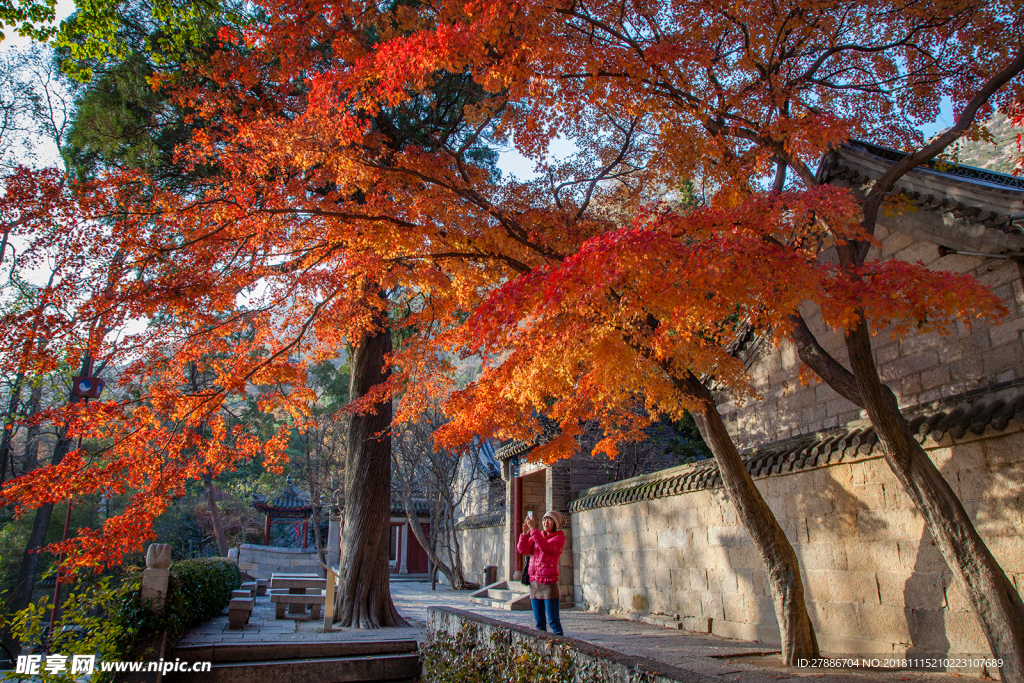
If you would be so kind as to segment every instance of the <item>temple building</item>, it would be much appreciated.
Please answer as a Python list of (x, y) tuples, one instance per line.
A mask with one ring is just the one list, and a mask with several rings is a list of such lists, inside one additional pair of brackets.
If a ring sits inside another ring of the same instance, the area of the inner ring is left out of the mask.
[[(862, 411), (821, 382), (802, 383), (796, 348), (787, 341), (750, 333), (736, 345), (760, 399), (738, 404), (726, 392), (716, 396), (719, 408), (755, 482), (794, 547), (800, 563), (808, 609), (823, 653), (964, 655), (990, 652), (981, 627), (926, 529), (924, 519), (882, 457), (874, 430)], [(895, 185), (893, 206), (881, 215), (870, 259), (917, 261), (939, 271), (972, 274), (1002, 299), (1010, 313), (999, 323), (893, 338), (887, 330), (877, 330), (873, 352), (884, 383), (893, 389), (917, 439), (956, 492), (986, 544), (1019, 592), (1024, 593), (1024, 328), (1024, 179), (980, 169), (938, 163), (909, 172)], [(465, 546), (478, 550), (479, 563), (497, 565), (499, 578), (512, 580), (522, 567), (513, 545), (524, 513), (555, 508), (571, 513), (570, 542), (562, 559), (563, 599), (581, 609), (604, 611), (677, 628), (778, 644), (779, 632), (763, 564), (725, 492), (714, 460), (703, 460), (610, 482), (582, 446), (579, 455), (548, 467), (527, 461), (534, 444), (509, 444), (497, 450), (506, 491), (504, 509), (468, 514), (456, 524)], [(821, 161), (819, 179), (860, 192), (905, 155), (899, 152), (856, 141), (833, 151)], [(845, 362), (844, 339), (823, 324), (820, 313), (808, 303), (803, 315), (825, 349)]]

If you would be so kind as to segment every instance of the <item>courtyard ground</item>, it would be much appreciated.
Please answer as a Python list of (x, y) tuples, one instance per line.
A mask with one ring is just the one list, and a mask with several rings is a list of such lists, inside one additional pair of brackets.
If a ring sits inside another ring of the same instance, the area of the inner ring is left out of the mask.
[[(605, 649), (636, 657), (641, 657), (723, 681), (747, 683), (761, 683), (789, 679), (806, 679), (831, 683), (861, 683), (869, 681), (932, 683), (951, 683), (985, 679), (966, 675), (904, 671), (830, 671), (784, 668), (778, 665), (778, 657), (771, 645), (664, 628), (594, 612), (562, 610), (561, 620), (566, 635)], [(399, 612), (410, 622), (410, 627), (370, 631), (338, 628), (326, 633), (322, 630), (322, 619), (277, 619), (268, 596), (258, 598), (247, 628), (243, 631), (228, 630), (226, 613), (188, 632), (179, 645), (196, 645), (206, 643), (251, 643), (336, 640), (345, 641), (388, 640), (413, 638), (422, 641), (426, 634), (427, 608), (435, 605), (456, 608), (510, 624), (533, 627), (532, 613), (528, 611), (513, 612), (470, 603), (468, 591), (453, 591), (440, 585), (434, 592), (426, 581), (396, 580), (391, 583), (392, 596)]]

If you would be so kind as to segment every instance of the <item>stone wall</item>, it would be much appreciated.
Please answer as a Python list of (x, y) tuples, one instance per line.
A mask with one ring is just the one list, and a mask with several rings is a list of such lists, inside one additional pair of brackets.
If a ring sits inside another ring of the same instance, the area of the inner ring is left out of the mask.
[[(483, 586), (485, 581), (484, 568), (493, 565), (498, 567), (498, 580), (503, 580), (506, 576), (505, 559), (506, 555), (505, 540), (505, 524), (504, 513), (502, 512), (480, 520), (469, 519), (459, 524), (456, 529), (462, 552), (464, 574), (467, 580)], [(480, 525), (481, 521), (487, 525)]]
[(322, 574), (322, 569), (318, 563), (316, 549), (304, 550), (300, 548), (286, 548), (249, 544), (242, 544), (239, 548), (238, 565), (240, 570), (255, 579), (269, 579), (272, 573), (311, 573)]
[[(911, 335), (901, 340), (892, 339), (890, 332), (882, 330), (873, 340), (875, 356), (883, 381), (894, 390), (903, 408), (943, 399), (983, 387), (1024, 377), (1024, 345), (1020, 334), (1024, 327), (1024, 297), (1020, 264), (1012, 260), (989, 259), (955, 254), (940, 256), (938, 244), (880, 226), (877, 233), (882, 249), (874, 248), (869, 256), (923, 263), (934, 270), (973, 274), (980, 282), (992, 288), (1009, 309), (1009, 315), (997, 326), (978, 325), (972, 328), (959, 324), (946, 335), (936, 333)], [(719, 396), (719, 408), (734, 439), (741, 450), (800, 435), (836, 427), (866, 416), (860, 410), (824, 384), (813, 380), (805, 386), (798, 377), (801, 364), (793, 345), (784, 341), (780, 347), (763, 340), (756, 342), (748, 357), (753, 386), (763, 399), (736, 406), (726, 394)], [(824, 325), (819, 311), (808, 305), (803, 314), (825, 349), (846, 365), (846, 355), (842, 338)]]
[(599, 681), (606, 683), (715, 683), (723, 679), (646, 658), (622, 654), (575, 638), (541, 633), (529, 627), (499, 621), (471, 612), (440, 606), (429, 606), (427, 610), (427, 647), (441, 635), (460, 636), (470, 640), (475, 652), (484, 652), (499, 647), (510, 647), (516, 650), (531, 651), (546, 658), (564, 658), (560, 673), (576, 670), (571, 680)]
[[(911, 653), (988, 654), (986, 641), (957, 584), (925, 530), (923, 520), (878, 452), (869, 448), (836, 463), (796, 471), (794, 466), (754, 479), (793, 545), (800, 561), (809, 610), (822, 651), (830, 654)], [(575, 503), (573, 516), (575, 601), (585, 608), (691, 617), (686, 624), (708, 624), (714, 634), (778, 643), (780, 637), (761, 559), (720, 486), (680, 493), (678, 483), (658, 489), (660, 473), (591, 489)], [(948, 432), (923, 441), (925, 448), (959, 496), (998, 562), (1024, 594), (1024, 433), (1019, 416), (999, 432), (989, 426), (979, 437), (968, 431), (954, 439)], [(686, 466), (666, 472), (678, 475)], [(588, 500), (598, 507), (579, 505)]]

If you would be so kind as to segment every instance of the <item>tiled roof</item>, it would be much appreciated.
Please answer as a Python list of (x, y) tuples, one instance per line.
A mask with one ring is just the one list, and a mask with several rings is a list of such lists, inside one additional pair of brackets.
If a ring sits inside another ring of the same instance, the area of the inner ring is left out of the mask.
[[(417, 516), (428, 516), (430, 512), (429, 504), (424, 498), (413, 498), (414, 511)], [(391, 502), (391, 506), (390, 510), (392, 515), (405, 515), (406, 513), (404, 502), (399, 498), (392, 497)]]
[(496, 512), (483, 515), (476, 515), (464, 518), (455, 524), (455, 529), (459, 530), (503, 525), (506, 520), (506, 510), (501, 510)]
[[(904, 198), (905, 206), (894, 220), (879, 218), (882, 222), (894, 224), (898, 229), (948, 247), (984, 253), (1017, 255), (1024, 252), (1024, 179), (970, 167), (941, 162), (933, 162), (912, 170), (899, 179), (890, 195)], [(819, 165), (818, 180), (841, 187), (846, 186), (859, 191), (882, 176), (895, 162), (905, 157), (905, 153), (857, 141), (853, 141), (830, 152)]]
[(538, 444), (516, 440), (512, 440), (495, 449), (495, 457), (499, 460), (507, 460), (513, 457), (531, 449)]
[(265, 496), (254, 493), (252, 507), (267, 512), (278, 512), (295, 513), (304, 512), (312, 515), (313, 505), (309, 496), (297, 488), (289, 476), (286, 486), (272, 501), (268, 502)]
[[(824, 431), (791, 439), (747, 452), (743, 461), (754, 479), (881, 456), (875, 431), (867, 421), (859, 421), (839, 429)], [(958, 440), (969, 432), (980, 436), (988, 427), (1001, 432), (1014, 420), (1024, 424), (1024, 391), (1006, 399), (990, 398), (994, 391), (1004, 387), (997, 385), (980, 394), (972, 393), (919, 407), (907, 412), (911, 430), (921, 444), (929, 438), (937, 442), (946, 435)], [(685, 465), (584, 491), (583, 495), (570, 503), (569, 509), (573, 512), (670, 496), (698, 490), (719, 488), (722, 484), (717, 465), (710, 459), (695, 464)]]

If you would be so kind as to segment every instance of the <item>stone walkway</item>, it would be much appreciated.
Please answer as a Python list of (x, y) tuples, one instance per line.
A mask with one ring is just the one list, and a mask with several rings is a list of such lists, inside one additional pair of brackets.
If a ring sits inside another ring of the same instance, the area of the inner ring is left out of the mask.
[[(591, 612), (562, 610), (561, 619), (565, 634), (601, 647), (628, 655), (643, 657), (726, 681), (746, 683), (766, 683), (777, 680), (806, 678), (831, 683), (852, 683), (910, 681), (917, 683), (951, 683), (983, 679), (953, 674), (930, 674), (913, 672), (793, 670), (779, 666), (779, 659), (770, 645), (669, 629)], [(342, 640), (351, 641), (409, 639), (424, 640), (427, 607), (434, 605), (452, 607), (515, 625), (533, 627), (532, 613), (528, 611), (511, 612), (475, 604), (468, 600), (468, 592), (456, 592), (440, 586), (432, 592), (427, 582), (397, 581), (391, 583), (393, 599), (399, 611), (410, 623), (410, 627), (370, 631), (338, 628), (326, 633), (322, 630), (322, 619), (277, 619), (268, 596), (258, 598), (248, 626), (244, 631), (228, 631), (226, 613), (188, 632), (179, 644), (223, 643), (245, 643)]]

